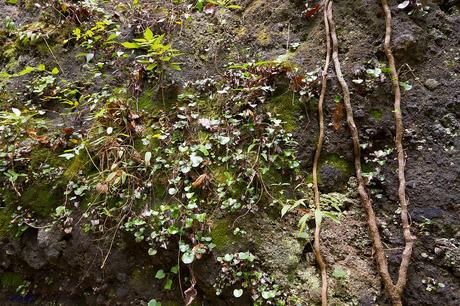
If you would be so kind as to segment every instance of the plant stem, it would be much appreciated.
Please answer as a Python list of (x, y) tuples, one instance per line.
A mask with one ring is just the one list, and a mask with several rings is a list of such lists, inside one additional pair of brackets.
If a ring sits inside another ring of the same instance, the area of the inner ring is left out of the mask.
[(385, 13), (385, 21), (386, 29), (384, 45), (385, 53), (387, 57), (391, 73), (391, 80), (394, 93), (394, 112), (396, 129), (395, 144), (397, 152), (398, 166), (398, 171), (399, 187), (398, 192), (401, 210), (401, 217), (403, 232), (405, 243), (405, 247), (403, 252), (398, 274), (398, 280), (396, 284), (395, 293), (400, 297), (407, 281), (407, 272), (414, 244), (416, 237), (411, 234), (408, 213), (408, 204), (405, 189), (406, 184), (405, 177), (405, 157), (404, 150), (402, 145), (404, 128), (402, 119), (401, 104), (401, 93), (399, 83), (399, 78), (394, 58), (391, 47), (392, 21), (391, 11), (387, 0), (381, 0), (383, 9)]
[[(318, 186), (318, 181), (317, 177), (318, 173), (318, 166), (324, 139), (324, 117), (323, 106), (327, 89), (327, 75), (329, 68), (331, 53), (331, 44), (329, 24), (327, 18), (327, 8), (330, 4), (330, 0), (326, 0), (324, 8), (324, 21), (326, 37), (326, 59), (322, 74), (322, 86), (318, 104), (319, 134), (314, 159), (312, 172), (313, 180), (313, 188), (316, 211), (321, 211), (320, 198), (320, 194)], [(326, 265), (321, 253), (320, 246), (320, 222), (315, 222), (314, 241), (314, 251), (318, 265), (320, 269), (322, 281), (321, 292), (321, 300), (322, 306), (327, 306), (327, 299), (328, 283)]]
[(350, 92), (347, 84), (342, 74), (340, 62), (338, 56), (338, 43), (332, 11), (332, 2), (327, 9), (328, 20), (331, 32), (332, 46), (332, 57), (334, 64), (337, 77), (343, 92), (343, 96), (347, 117), (347, 121), (350, 131), (353, 143), (354, 153), (354, 159), (356, 176), (358, 183), (358, 191), (365, 210), (367, 215), (367, 219), (370, 232), (373, 243), (378, 269), (386, 290), (390, 297), (394, 305), (400, 305), (401, 302), (394, 296), (395, 287), (389, 273), (387, 261), (385, 257), (383, 245), (380, 236), (375, 215), (370, 198), (366, 190), (366, 185), (362, 175), (361, 162), (361, 153), (358, 130), (354, 121), (352, 107), (350, 99)]

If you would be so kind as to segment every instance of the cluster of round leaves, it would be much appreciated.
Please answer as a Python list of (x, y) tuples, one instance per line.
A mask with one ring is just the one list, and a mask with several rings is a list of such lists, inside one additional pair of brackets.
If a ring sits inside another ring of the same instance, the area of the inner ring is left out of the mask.
[(206, 234), (207, 213), (217, 208), (234, 212), (243, 208), (257, 211), (260, 200), (267, 197), (266, 193), (269, 186), (265, 186), (264, 177), (276, 172), (283, 172), (292, 177), (299, 165), (293, 150), (295, 143), (290, 135), (282, 127), (282, 122), (268, 114), (259, 116), (246, 112), (234, 114), (227, 112), (215, 117), (204, 116), (192, 96), (184, 97), (172, 117), (162, 113), (147, 130), (150, 131), (142, 138), (143, 154), (142, 163), (127, 171), (137, 170), (142, 184), (135, 190), (154, 195), (149, 198), (151, 205), (128, 220), (125, 225), (126, 230), (134, 232), (137, 241), (147, 241), (151, 247), (149, 251), (151, 255), (157, 254), (157, 248), (167, 248), (172, 241), (180, 240), (183, 263), (188, 263), (214, 247), (211, 240)]
[(255, 305), (286, 305), (288, 297), (274, 281), (271, 275), (261, 271), (256, 268), (255, 263), (256, 257), (249, 252), (241, 252), (233, 254), (226, 254), (222, 257), (218, 257), (217, 260), (222, 266), (221, 271), (214, 285), (217, 296), (227, 289), (233, 289), (233, 297), (240, 298), (246, 292), (251, 298)]

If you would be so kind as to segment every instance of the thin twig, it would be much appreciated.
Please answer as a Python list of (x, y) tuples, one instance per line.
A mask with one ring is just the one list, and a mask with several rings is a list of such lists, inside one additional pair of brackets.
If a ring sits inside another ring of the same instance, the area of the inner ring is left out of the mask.
[(110, 244), (109, 249), (102, 263), (101, 268), (102, 269), (103, 269), (109, 256), (111, 252), (111, 250), (119, 228), (122, 222), (127, 215), (128, 214), (124, 214), (118, 223), (116, 227), (115, 231)]
[(59, 68), (62, 73), (64, 73), (64, 71), (58, 61), (54, 53), (50, 47), (45, 37), (42, 37), (50, 52), (52, 56)]

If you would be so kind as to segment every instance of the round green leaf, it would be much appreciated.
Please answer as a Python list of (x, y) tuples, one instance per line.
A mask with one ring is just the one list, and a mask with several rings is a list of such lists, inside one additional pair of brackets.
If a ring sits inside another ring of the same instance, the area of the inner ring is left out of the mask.
[(243, 293), (243, 289), (234, 289), (233, 294), (236, 298), (237, 298), (241, 297)]
[(186, 264), (189, 264), (193, 262), (195, 257), (196, 256), (192, 253), (187, 252), (182, 255), (182, 262)]
[(163, 270), (161, 269), (159, 270), (158, 270), (155, 276), (155, 278), (159, 279), (163, 279), (165, 276), (165, 274)]

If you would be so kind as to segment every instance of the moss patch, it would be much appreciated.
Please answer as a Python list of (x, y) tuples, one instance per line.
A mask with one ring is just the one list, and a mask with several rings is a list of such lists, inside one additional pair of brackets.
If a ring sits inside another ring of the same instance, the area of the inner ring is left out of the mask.
[(235, 242), (235, 238), (234, 240), (233, 235), (230, 231), (230, 228), (231, 222), (227, 217), (226, 219), (222, 219), (215, 222), (211, 231), (210, 235), (212, 239), (212, 241), (216, 246), (216, 250), (221, 251), (225, 250), (226, 249), (231, 246), (231, 244)]
[(12, 214), (16, 208), (15, 203), (16, 205), (16, 195), (10, 190), (3, 190), (2, 195), (0, 207), (0, 237), (7, 237), (10, 233), (10, 223)]
[(277, 115), (281, 119), (285, 122), (285, 127), (286, 131), (291, 132), (296, 128), (298, 116), (300, 109), (300, 104), (298, 98), (290, 92), (289, 92), (270, 98), (266, 106), (267, 110)]
[(29, 208), (40, 217), (47, 217), (57, 206), (62, 205), (63, 197), (64, 187), (62, 183), (52, 183), (48, 184), (39, 182), (32, 185), (28, 187), (22, 195), (20, 201), (23, 206)]
[(16, 288), (22, 284), (23, 283), (23, 279), (21, 275), (17, 273), (11, 272), (0, 273), (0, 284), (2, 288)]
[(256, 35), (256, 40), (260, 45), (264, 46), (268, 46), (271, 42), (271, 38), (269, 33), (266, 29), (262, 29), (258, 31)]
[(380, 121), (382, 118), (382, 112), (377, 110), (372, 110), (370, 113), (371, 117), (375, 119), (376, 121)]
[(343, 174), (345, 176), (351, 176), (353, 173), (353, 164), (336, 154), (331, 154), (325, 156), (321, 163), (321, 165), (323, 164), (327, 164), (336, 169), (340, 170)]
[(87, 173), (87, 174), (91, 173), (93, 166), (90, 159), (87, 154), (86, 152), (81, 152), (80, 154), (75, 157), (74, 158), (63, 175), (65, 179), (70, 180), (77, 176), (80, 171), (83, 171)]
[(148, 89), (143, 92), (143, 94), (139, 97), (138, 102), (138, 106), (140, 110), (143, 110), (150, 113), (154, 111), (155, 108), (154, 103), (154, 93), (153, 89)]
[(47, 148), (35, 148), (31, 151), (30, 158), (30, 165), (32, 169), (38, 169), (42, 163), (44, 163), (48, 164), (53, 167), (58, 167), (63, 166), (63, 167), (69, 164), (69, 162), (65, 159), (61, 157), (60, 157), (54, 152)]

